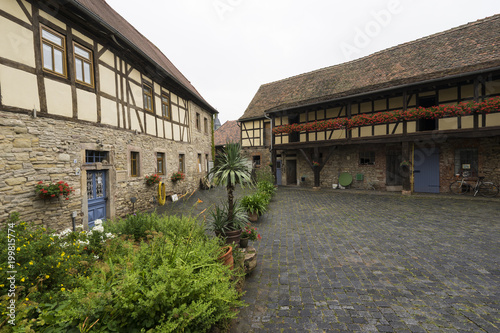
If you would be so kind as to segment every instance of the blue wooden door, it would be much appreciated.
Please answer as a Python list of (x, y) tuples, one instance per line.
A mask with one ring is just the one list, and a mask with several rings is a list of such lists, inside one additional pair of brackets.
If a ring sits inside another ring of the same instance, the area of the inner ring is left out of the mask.
[(438, 148), (431, 148), (433, 149), (415, 150), (414, 167), (414, 192), (435, 193), (439, 193), (440, 189), (439, 182), (439, 152)]
[(106, 217), (106, 203), (107, 199), (106, 190), (106, 171), (102, 170), (96, 171), (87, 171), (87, 188), (88, 210), (88, 222), (89, 228), (93, 228), (95, 224), (95, 220), (99, 219), (104, 220)]
[(281, 161), (276, 161), (277, 164), (276, 169), (276, 181), (277, 185), (282, 185), (282, 181), (281, 177), (282, 177), (281, 165)]

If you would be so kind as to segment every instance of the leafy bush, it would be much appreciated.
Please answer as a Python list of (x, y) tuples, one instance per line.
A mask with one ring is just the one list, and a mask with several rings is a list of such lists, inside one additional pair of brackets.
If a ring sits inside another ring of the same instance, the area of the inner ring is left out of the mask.
[[(109, 245), (115, 248), (106, 254), (103, 261), (94, 267), (93, 274), (88, 278), (79, 279), (79, 287), (67, 296), (67, 306), (57, 312), (54, 327), (69, 329), (86, 320), (91, 323), (97, 322), (92, 329), (97, 332), (140, 332), (143, 328), (148, 332), (205, 332), (216, 323), (236, 316), (234, 308), (242, 305), (231, 279), (232, 272), (217, 260), (220, 248), (217, 240), (205, 236), (203, 228), (193, 219), (169, 217), (159, 219), (157, 226), (165, 231), (175, 225), (183, 225), (174, 232), (153, 231), (146, 234), (147, 241), (138, 245), (130, 241), (112, 240)], [(43, 315), (54, 314), (44, 310)], [(62, 318), (68, 323), (62, 325)]]
[(267, 210), (267, 206), (269, 201), (266, 195), (262, 192), (258, 192), (251, 195), (244, 196), (240, 201), (240, 205), (248, 212), (252, 214), (256, 214), (261, 215)]
[(275, 178), (270, 168), (257, 168), (255, 172), (255, 179), (256, 183), (258, 183), (264, 181), (271, 182), (269, 183), (274, 184), (275, 180)]
[(258, 191), (261, 192), (266, 193), (272, 196), (275, 192), (276, 191), (276, 187), (271, 182), (267, 181), (261, 181), (257, 183), (257, 185)]
[(146, 231), (150, 231), (157, 230), (159, 221), (158, 217), (156, 213), (151, 214), (143, 213), (138, 212), (138, 213), (130, 215), (125, 218), (112, 221), (107, 221), (104, 225), (105, 230), (112, 233), (119, 235), (126, 235), (131, 237), (136, 241), (143, 239), (147, 236)]
[[(7, 227), (0, 230), (0, 246), (9, 251), (0, 251), (1, 264), (0, 269), (0, 287), (4, 288), (11, 274), (10, 271), (15, 271), (16, 325), (21, 327), (31, 319), (37, 317), (41, 307), (46, 303), (52, 303), (62, 298), (71, 290), (77, 286), (81, 277), (86, 278), (91, 274), (91, 266), (98, 260), (98, 254), (102, 254), (102, 247), (97, 245), (107, 239), (104, 233), (97, 231), (93, 231), (93, 236), (89, 238), (89, 233), (83, 231), (77, 232), (66, 230), (60, 233), (55, 233), (42, 227), (20, 221), (19, 214), (13, 213), (7, 223)], [(8, 295), (4, 295), (0, 301), (0, 306), (4, 311), (10, 299)], [(9, 234), (14, 236), (15, 242), (9, 242)], [(2, 332), (8, 329), (4, 327)]]

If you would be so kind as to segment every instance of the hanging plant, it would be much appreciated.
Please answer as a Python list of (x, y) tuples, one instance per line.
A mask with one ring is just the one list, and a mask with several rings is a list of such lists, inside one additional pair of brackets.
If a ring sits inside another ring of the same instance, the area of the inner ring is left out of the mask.
[(40, 198), (45, 199), (49, 199), (61, 196), (64, 196), (69, 201), (69, 195), (74, 191), (73, 188), (69, 186), (67, 182), (61, 181), (56, 183), (52, 182), (48, 184), (44, 184), (43, 181), (40, 181), (36, 184), (35, 189), (36, 193)]
[(351, 118), (338, 118), (311, 122), (299, 124), (290, 124), (278, 126), (273, 129), (273, 134), (289, 134), (295, 132), (310, 132), (328, 130), (347, 129), (362, 126), (392, 123), (402, 121), (412, 121), (420, 119), (437, 119), (447, 117), (465, 116), (477, 113), (488, 113), (500, 111), (500, 97), (493, 97), (480, 102), (476, 102), (472, 101), (459, 103), (458, 105), (442, 105), (425, 108), (423, 107), (413, 108), (406, 110), (401, 110), (381, 112), (373, 114), (356, 115)]
[(153, 174), (145, 177), (146, 184), (150, 186), (151, 185), (159, 183), (161, 180), (161, 179), (157, 174)]
[(181, 172), (174, 172), (171, 176), (171, 178), (170, 178), (172, 182), (176, 182), (180, 180), (184, 180), (185, 178), (185, 174)]

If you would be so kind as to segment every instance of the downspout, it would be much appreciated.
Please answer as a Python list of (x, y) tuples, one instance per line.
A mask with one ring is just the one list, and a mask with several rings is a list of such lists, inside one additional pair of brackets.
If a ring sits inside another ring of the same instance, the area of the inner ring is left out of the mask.
[(272, 152), (273, 146), (272, 134), (273, 126), (273, 122), (271, 118), (265, 113), (264, 112), (264, 117), (268, 119), (269, 121), (270, 119), (271, 129), (271, 139), (270, 150), (268, 151)]
[(414, 157), (415, 145), (416, 144), (412, 143), (412, 148), (410, 160), (411, 162), (411, 176), (410, 180), (411, 184), (411, 193), (415, 192), (414, 191)]

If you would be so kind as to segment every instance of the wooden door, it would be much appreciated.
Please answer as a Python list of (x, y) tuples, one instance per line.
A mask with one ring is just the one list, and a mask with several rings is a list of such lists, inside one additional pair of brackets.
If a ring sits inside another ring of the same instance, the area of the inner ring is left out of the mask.
[(414, 192), (433, 193), (440, 193), (439, 176), (439, 152), (438, 148), (434, 148), (430, 155), (426, 150), (415, 150), (414, 177)]
[(87, 171), (87, 189), (88, 211), (88, 225), (90, 229), (94, 227), (95, 223), (95, 220), (99, 219), (104, 220), (106, 217), (106, 206), (107, 202), (106, 189), (106, 171), (102, 170), (98, 170), (96, 171)]
[(400, 150), (391, 150), (387, 152), (386, 176), (386, 184), (389, 186), (399, 186), (403, 184), (403, 179), (401, 173), (401, 169), (400, 164), (402, 160), (402, 154)]
[(286, 172), (287, 176), (286, 177), (287, 181), (287, 185), (297, 185), (297, 179), (296, 164), (296, 160), (287, 160), (286, 163)]

